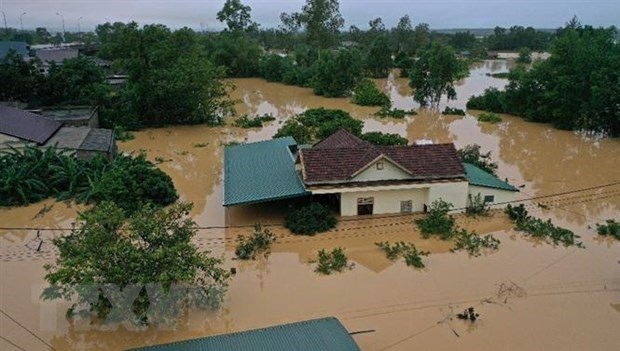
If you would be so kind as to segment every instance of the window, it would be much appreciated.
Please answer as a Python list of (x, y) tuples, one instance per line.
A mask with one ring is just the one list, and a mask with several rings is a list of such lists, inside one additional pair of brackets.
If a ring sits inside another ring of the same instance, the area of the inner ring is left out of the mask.
[(400, 203), (401, 213), (411, 213), (412, 211), (412, 200), (407, 200), (405, 201), (401, 201)]
[(493, 203), (494, 201), (494, 196), (492, 195), (485, 195), (484, 198), (484, 203)]
[(374, 197), (368, 197), (364, 198), (359, 198), (357, 199), (358, 215), (369, 215), (373, 214), (374, 201)]
[(377, 162), (376, 165), (376, 169), (379, 170), (383, 170), (384, 168), (383, 162)]

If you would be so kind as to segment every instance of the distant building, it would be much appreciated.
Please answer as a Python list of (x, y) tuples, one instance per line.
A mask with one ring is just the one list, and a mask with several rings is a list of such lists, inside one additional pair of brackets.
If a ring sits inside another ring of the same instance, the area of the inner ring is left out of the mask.
[(117, 153), (114, 130), (97, 128), (68, 126), (59, 121), (30, 112), (8, 106), (0, 106), (0, 149), (15, 148), (22, 148), (26, 145), (35, 145), (44, 148), (55, 146), (57, 149), (72, 152), (78, 159), (89, 159), (98, 154), (102, 155), (111, 160)]
[(28, 57), (30, 49), (29, 45), (25, 42), (9, 41), (0, 41), (0, 60), (4, 59), (9, 52), (9, 51), (14, 50), (15, 52), (23, 57)]
[(39, 69), (42, 74), (47, 74), (51, 65), (54, 64), (58, 65), (62, 65), (63, 61), (67, 59), (71, 59), (79, 57), (79, 50), (70, 48), (61, 48), (59, 49), (51, 49), (37, 50), (34, 56), (41, 61), (41, 65)]

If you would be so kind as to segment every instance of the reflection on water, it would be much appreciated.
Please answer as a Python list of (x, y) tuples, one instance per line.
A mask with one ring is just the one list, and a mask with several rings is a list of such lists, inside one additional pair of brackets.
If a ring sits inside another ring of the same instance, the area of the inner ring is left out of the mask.
[[(120, 329), (111, 332), (83, 322), (70, 323), (63, 317), (67, 303), (38, 301), (43, 282), (42, 265), (55, 257), (49, 239), (60, 232), (41, 232), (44, 243), (39, 253), (26, 246), (35, 238), (36, 230), (0, 230), (0, 274), (2, 281), (0, 306), (52, 344), (58, 350), (115, 350), (332, 315), (339, 317), (350, 331), (373, 329), (377, 332), (354, 336), (364, 350), (458, 349), (495, 348), (530, 349), (620, 349), (617, 314), (609, 314), (609, 306), (617, 310), (620, 293), (617, 261), (620, 254), (620, 244), (596, 238), (592, 227), (607, 218), (620, 218), (620, 184), (576, 193), (570, 191), (620, 181), (620, 140), (596, 140), (504, 115), (501, 124), (479, 123), (475, 117), (479, 111), (470, 111), (466, 117), (442, 116), (427, 110), (401, 120), (375, 118), (377, 108), (355, 106), (346, 99), (330, 99), (314, 96), (310, 90), (252, 79), (234, 79), (238, 115), (271, 113), (277, 119), (256, 130), (231, 127), (232, 116), (223, 127), (191, 126), (169, 127), (138, 132), (135, 139), (118, 145), (123, 152), (146, 151), (149, 159), (171, 176), (183, 200), (194, 202), (193, 217), (202, 228), (194, 241), (201, 248), (226, 258), (225, 266), (238, 268), (221, 312), (192, 311), (173, 332), (152, 328), (139, 332)], [(524, 240), (500, 212), (490, 217), (474, 219), (458, 216), (458, 226), (482, 233), (494, 232), (502, 242), (500, 251), (472, 260), (465, 253), (449, 254), (450, 243), (421, 239), (412, 224), (413, 216), (398, 216), (341, 222), (334, 232), (313, 237), (295, 237), (279, 225), (270, 227), (278, 237), (269, 257), (243, 263), (232, 259), (236, 235), (248, 235), (257, 221), (266, 225), (281, 224), (288, 202), (223, 209), (222, 205), (222, 164), (224, 145), (230, 141), (247, 142), (270, 139), (285, 120), (307, 108), (342, 108), (365, 123), (365, 131), (377, 130), (406, 136), (410, 142), (420, 139), (454, 143), (459, 147), (477, 142), (499, 165), (499, 176), (520, 187), (522, 199), (568, 191), (565, 196), (537, 199), (542, 207), (529, 206), (533, 215), (551, 219), (581, 235), (587, 249), (563, 249)], [(68, 228), (84, 207), (47, 200), (30, 206), (0, 210), (1, 227)], [(510, 63), (499, 59), (475, 63), (469, 76), (457, 85), (458, 100), (445, 105), (464, 109), (468, 97), (492, 86), (502, 88), (507, 80), (488, 77), (487, 73), (508, 71)], [(521, 298), (504, 303), (479, 305), (482, 322), (472, 329), (458, 321), (445, 321), (447, 310), (461, 310), (495, 295), (499, 283), (513, 281), (527, 292), (527, 299)], [(419, 249), (431, 251), (425, 270), (415, 270), (384, 258), (375, 241), (413, 241)], [(311, 262), (319, 249), (328, 249), (343, 246), (356, 268), (333, 277), (314, 274)], [(390, 95), (396, 108), (417, 108), (406, 78), (391, 77), (374, 81)], [(41, 343), (3, 318), (0, 332), (29, 350), (44, 349)], [(578, 337), (564, 338), (566, 330), (578, 331)], [(246, 225), (250, 227), (217, 229), (228, 224)], [(11, 350), (9, 345), (0, 343), (0, 350)]]

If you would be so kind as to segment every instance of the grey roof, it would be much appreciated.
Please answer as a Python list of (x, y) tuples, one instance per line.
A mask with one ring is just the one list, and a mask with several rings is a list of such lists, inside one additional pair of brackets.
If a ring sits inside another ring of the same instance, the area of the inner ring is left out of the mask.
[(7, 41), (0, 41), (0, 59), (3, 59), (8, 53), (11, 49), (15, 51), (22, 56), (27, 56), (29, 53), (29, 48), (27, 42)]
[(359, 347), (341, 323), (334, 317), (323, 318), (241, 332), (197, 339), (183, 341), (167, 344), (134, 349), (134, 351), (237, 351), (248, 350), (257, 351), (360, 351)]
[(82, 144), (87, 137), (91, 129), (92, 128), (86, 127), (72, 127), (64, 126), (59, 129), (57, 133), (51, 138), (48, 141), (45, 145), (48, 146), (55, 146), (59, 149), (64, 149), (75, 150), (79, 149)]
[(224, 166), (224, 206), (256, 203), (309, 195), (295, 169), (295, 161), (289, 147), (296, 145), (295, 139), (288, 137), (234, 146), (225, 147)]
[(62, 63), (63, 60), (68, 59), (77, 58), (79, 53), (78, 49), (72, 49), (65, 48), (61, 49), (37, 50), (36, 53), (36, 57), (40, 59), (43, 62), (49, 62)]
[(86, 151), (95, 151), (108, 152), (112, 149), (114, 142), (114, 135), (113, 130), (109, 129), (96, 128), (92, 128), (86, 137), (81, 144), (78, 149)]
[(0, 105), (0, 133), (8, 135), (40, 144), (44, 144), (51, 137), (61, 128), (62, 124), (57, 121), (29, 112), (15, 108)]

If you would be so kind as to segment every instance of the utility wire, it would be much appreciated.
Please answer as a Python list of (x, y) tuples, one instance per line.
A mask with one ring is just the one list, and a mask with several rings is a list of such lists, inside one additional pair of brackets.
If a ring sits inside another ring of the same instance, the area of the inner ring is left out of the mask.
[(26, 349), (21, 347), (10, 340), (2, 336), (0, 336), (0, 340), (1, 339), (18, 349), (23, 351), (27, 351)]
[(52, 350), (56, 350), (54, 347), (38, 336), (28, 328), (16, 320), (7, 313), (4, 310), (0, 309), (0, 312), (16, 324), (25, 330)]
[[(537, 200), (548, 198), (561, 196), (609, 187), (617, 185), (620, 185), (620, 181), (611, 183), (574, 190), (551, 194), (516, 200), (495, 203), (491, 204), (494, 206), (511, 204)], [(341, 219), (340, 222), (344, 222), (374, 220), (389, 218), (394, 218), (406, 216), (410, 216), (412, 214), (390, 214), (388, 215), (367, 217), (361, 218), (349, 218)], [(51, 228), (29, 227), (0, 227), (0, 230), (29, 230), (52, 231), (68, 231), (76, 228)], [(254, 228), (256, 224), (249, 224), (245, 225), (212, 226), (199, 226), (193, 227), (193, 229), (200, 230), (226, 229), (243, 228)], [(271, 224), (262, 224), (263, 227), (282, 227), (284, 223), (273, 223)], [(451, 210), (451, 212), (461, 211), (466, 209), (466, 207), (456, 208)], [(595, 196), (600, 194), (594, 194), (589, 196)]]

